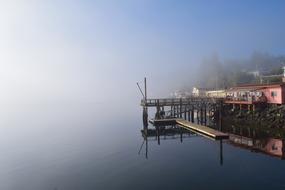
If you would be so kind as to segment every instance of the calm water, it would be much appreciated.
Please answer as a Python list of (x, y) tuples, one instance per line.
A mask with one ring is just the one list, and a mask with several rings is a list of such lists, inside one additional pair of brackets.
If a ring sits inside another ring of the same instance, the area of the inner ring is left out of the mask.
[[(148, 142), (144, 143), (139, 155), (140, 148), (144, 140), (141, 133), (142, 125), (141, 110), (137, 105), (126, 110), (120, 107), (111, 111), (98, 104), (68, 104), (64, 105), (38, 105), (30, 106), (24, 105), (16, 110), (8, 110), (3, 116), (0, 141), (0, 190), (54, 190), (135, 189), (277, 189), (285, 189), (285, 161), (279, 157), (253, 151), (244, 145), (238, 147), (239, 136), (233, 137), (237, 144), (224, 141), (223, 143), (192, 134), (188, 137), (185, 133), (182, 144), (179, 135), (167, 137), (166, 141), (161, 137), (160, 146), (154, 137), (149, 137)], [(242, 142), (250, 145), (250, 141)], [(263, 146), (263, 141), (258, 143)]]

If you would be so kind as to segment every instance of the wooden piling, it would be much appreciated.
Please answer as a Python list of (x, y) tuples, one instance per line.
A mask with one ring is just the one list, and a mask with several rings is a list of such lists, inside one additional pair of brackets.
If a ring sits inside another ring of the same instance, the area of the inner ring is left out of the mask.
[(188, 121), (190, 121), (190, 110), (188, 110), (187, 114), (188, 112)]
[(182, 98), (180, 98), (180, 118), (182, 118)]
[(223, 104), (221, 101), (219, 104), (219, 130), (222, 131), (222, 112)]
[(204, 109), (204, 122), (206, 126), (207, 124), (207, 108), (205, 104)]
[(192, 106), (191, 115), (191, 122), (194, 123), (194, 106)]
[(203, 107), (202, 109), (203, 105), (201, 103), (200, 108), (200, 124), (204, 125), (203, 124)]

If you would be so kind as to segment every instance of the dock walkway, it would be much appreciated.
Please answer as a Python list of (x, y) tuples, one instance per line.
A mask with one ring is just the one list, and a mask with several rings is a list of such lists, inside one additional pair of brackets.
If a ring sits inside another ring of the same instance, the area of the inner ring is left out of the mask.
[(228, 139), (229, 137), (229, 135), (220, 131), (213, 129), (209, 127), (196, 124), (183, 119), (178, 118), (175, 118), (171, 119), (153, 119), (149, 120), (150, 122), (151, 123), (155, 125), (172, 125), (176, 124), (179, 125), (184, 128), (189, 130), (194, 131), (203, 135), (205, 135), (215, 139)]

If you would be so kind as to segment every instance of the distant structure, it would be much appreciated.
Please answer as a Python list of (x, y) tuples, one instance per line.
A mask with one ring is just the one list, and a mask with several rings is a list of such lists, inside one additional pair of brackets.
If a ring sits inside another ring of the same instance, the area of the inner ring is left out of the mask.
[(193, 87), (192, 94), (192, 96), (199, 97), (197, 96), (206, 97), (211, 97), (222, 98), (226, 96), (226, 91), (223, 89), (216, 90), (204, 88), (201, 88)]
[(259, 77), (260, 75), (260, 71), (256, 70), (255, 71), (251, 71), (247, 72), (247, 74), (252, 75), (255, 77)]
[(226, 97), (226, 90), (222, 89), (223, 90), (212, 90), (206, 91), (206, 96), (209, 97), (221, 98)]
[(176, 92), (171, 93), (171, 95), (170, 96), (174, 98), (186, 98), (191, 96), (192, 94), (190, 92), (179, 90), (174, 91)]
[(264, 75), (266, 74), (263, 75), (261, 74), (258, 76), (260, 80), (260, 84), (264, 83), (265, 80), (266, 82), (266, 78), (268, 81), (268, 79), (273, 78), (282, 78), (282, 82), (285, 82), (285, 67), (282, 67), (283, 71), (283, 74), (269, 75)]
[(281, 105), (285, 104), (285, 67), (283, 67), (284, 73), (281, 75), (273, 75), (281, 77), (283, 82), (267, 84), (245, 84), (232, 87), (228, 89), (211, 90), (204, 88), (193, 87), (192, 96), (197, 97), (207, 97), (220, 98), (224, 98), (224, 103), (233, 105), (233, 109), (239, 108), (240, 110), (244, 108), (251, 110), (255, 110), (257, 106), (266, 104), (277, 105)]
[(193, 87), (192, 94), (194, 96), (206, 96), (206, 92), (210, 89), (203, 88)]
[(283, 68), (283, 73), (282, 82), (285, 83), (285, 65)]

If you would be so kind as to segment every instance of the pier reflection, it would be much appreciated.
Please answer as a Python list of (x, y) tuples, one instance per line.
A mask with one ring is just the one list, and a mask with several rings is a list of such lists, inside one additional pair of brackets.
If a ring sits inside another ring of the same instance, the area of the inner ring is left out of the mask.
[[(229, 139), (225, 140), (219, 140), (219, 162), (222, 166), (224, 162), (223, 151), (223, 143), (239, 148), (248, 150), (253, 153), (261, 154), (276, 157), (274, 158), (285, 159), (285, 138), (279, 137), (275, 137), (269, 134), (265, 131), (255, 129), (248, 127), (243, 127), (231, 126), (223, 126), (223, 131), (229, 134)], [(148, 154), (149, 144), (148, 146), (149, 141), (153, 141), (160, 145), (161, 141), (170, 140), (179, 140), (182, 144), (184, 139), (199, 137), (200, 135), (175, 125), (170, 126), (162, 126), (151, 128), (145, 127), (141, 132), (143, 138), (143, 142), (140, 148), (139, 155), (141, 152), (143, 147), (145, 147), (145, 158), (148, 159)]]
[[(145, 158), (148, 159), (148, 143), (149, 141), (156, 142), (159, 146), (161, 142), (161, 141), (170, 140), (178, 140), (182, 143), (183, 143), (183, 139), (187, 139), (191, 138), (202, 137), (196, 133), (189, 130), (187, 130), (176, 125), (171, 125), (173, 126), (157, 126), (154, 128), (148, 129), (146, 126), (141, 132), (143, 139), (143, 141), (141, 145), (139, 150), (139, 154), (141, 154), (143, 147), (145, 147)], [(223, 165), (223, 140), (219, 140), (219, 145), (220, 155), (219, 153), (220, 159), (220, 165)]]

